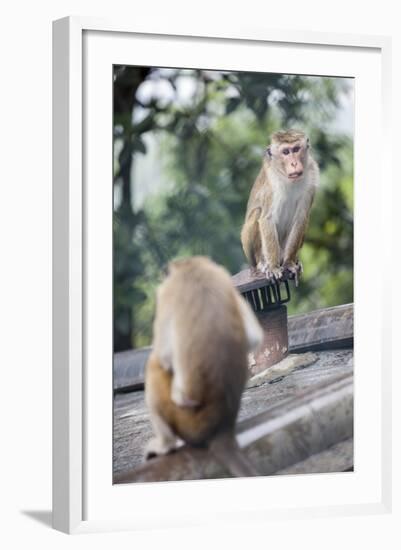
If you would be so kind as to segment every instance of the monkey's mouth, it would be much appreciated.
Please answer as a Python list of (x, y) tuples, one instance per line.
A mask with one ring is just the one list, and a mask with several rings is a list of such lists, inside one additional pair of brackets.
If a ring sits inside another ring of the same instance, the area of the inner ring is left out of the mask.
[(302, 176), (303, 175), (303, 171), (298, 171), (300, 172), (295, 172), (288, 174), (288, 178), (292, 179), (296, 179)]

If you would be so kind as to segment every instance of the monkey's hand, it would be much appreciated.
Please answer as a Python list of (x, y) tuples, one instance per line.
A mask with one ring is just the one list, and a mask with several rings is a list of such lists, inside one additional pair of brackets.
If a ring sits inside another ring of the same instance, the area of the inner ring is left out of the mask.
[(303, 273), (303, 267), (301, 262), (299, 261), (285, 261), (283, 265), (283, 272), (290, 278), (295, 280), (295, 286), (298, 286), (299, 280), (300, 275)]

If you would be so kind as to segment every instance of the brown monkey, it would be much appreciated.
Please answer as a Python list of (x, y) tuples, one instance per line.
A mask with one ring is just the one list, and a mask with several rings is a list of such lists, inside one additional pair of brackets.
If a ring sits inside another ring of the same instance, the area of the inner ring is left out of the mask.
[(277, 132), (273, 134), (259, 174), (252, 188), (248, 202), (245, 221), (241, 234), (242, 247), (251, 267), (265, 273), (267, 279), (273, 281), (278, 280), (285, 274), (292, 274), (298, 284), (298, 275), (303, 270), (297, 256), (302, 245), (309, 219), (309, 215), (315, 192), (319, 182), (319, 169), (310, 152), (309, 140), (303, 131), (291, 130)]
[(248, 352), (258, 346), (262, 339), (262, 330), (251, 309), (235, 289), (226, 270), (205, 257), (198, 256), (170, 263), (168, 276), (158, 289), (152, 353), (147, 363), (145, 385), (147, 403), (155, 436), (147, 445), (146, 457), (169, 453), (184, 442), (196, 446), (208, 445), (217, 458), (225, 464), (233, 475), (255, 475), (256, 473), (239, 450), (234, 437), (234, 429), (241, 397), (248, 375)]

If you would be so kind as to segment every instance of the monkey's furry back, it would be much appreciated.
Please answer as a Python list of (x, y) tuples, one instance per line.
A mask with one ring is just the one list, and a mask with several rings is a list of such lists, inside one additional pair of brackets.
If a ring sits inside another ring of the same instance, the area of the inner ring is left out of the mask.
[[(158, 290), (156, 316), (154, 326), (154, 352), (164, 371), (170, 372), (172, 378), (177, 367), (184, 369), (187, 382), (188, 397), (200, 405), (193, 410), (186, 410), (164, 400), (164, 410), (160, 411), (183, 439), (192, 441), (200, 439), (193, 432), (199, 420), (199, 426), (206, 426), (208, 417), (210, 425), (207, 431), (202, 430), (202, 437), (209, 437), (217, 430), (234, 426), (239, 407), (241, 396), (247, 377), (247, 345), (243, 321), (239, 311), (238, 300), (242, 299), (236, 293), (228, 273), (205, 257), (197, 257), (170, 263), (169, 275)], [(164, 384), (170, 383), (163, 373)], [(190, 420), (191, 427), (187, 431), (187, 425)]]

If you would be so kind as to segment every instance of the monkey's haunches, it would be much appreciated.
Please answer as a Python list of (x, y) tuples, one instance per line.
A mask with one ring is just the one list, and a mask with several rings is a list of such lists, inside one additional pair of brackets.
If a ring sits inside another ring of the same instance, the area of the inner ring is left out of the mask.
[[(213, 438), (219, 430), (224, 431), (233, 431), (237, 414), (237, 398), (229, 403), (220, 396), (223, 401), (219, 410), (214, 404), (216, 390), (212, 387), (204, 386), (204, 391), (209, 393), (208, 399), (198, 405), (190, 407), (177, 405), (171, 400), (173, 374), (163, 369), (155, 354), (152, 353), (148, 361), (146, 369), (146, 386), (148, 390), (148, 399), (152, 404), (153, 411), (159, 418), (158, 422), (162, 421), (167, 424), (174, 438), (170, 443), (175, 445), (177, 437), (194, 446), (204, 446), (206, 442)], [(242, 372), (244, 386), (247, 380)]]

